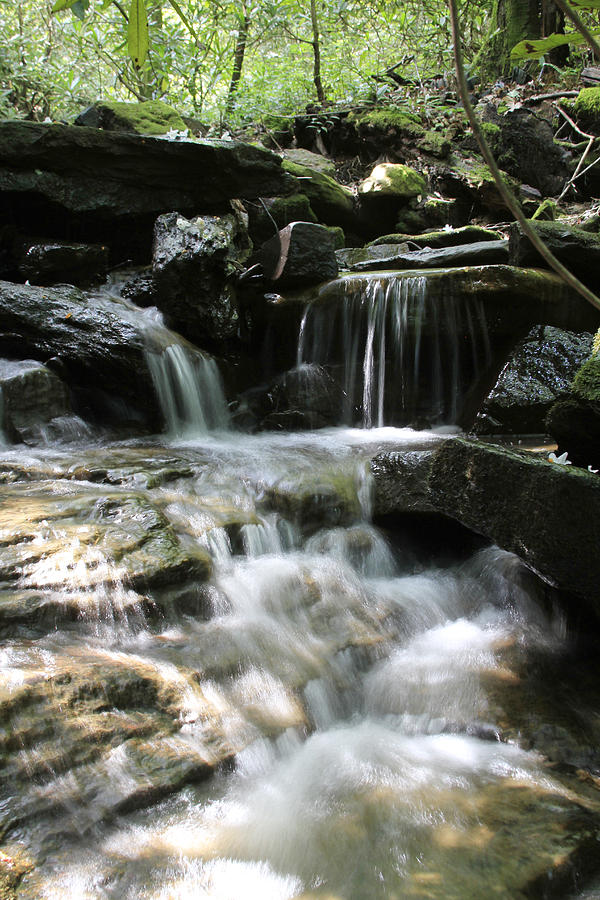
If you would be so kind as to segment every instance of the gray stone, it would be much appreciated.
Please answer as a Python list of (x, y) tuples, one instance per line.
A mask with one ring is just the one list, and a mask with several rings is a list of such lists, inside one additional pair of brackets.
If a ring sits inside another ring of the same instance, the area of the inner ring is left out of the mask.
[(439, 249), (429, 249), (411, 250), (407, 244), (379, 244), (359, 250), (345, 250), (337, 251), (338, 262), (354, 271), (373, 271), (393, 268), (402, 269), (413, 269), (448, 267), (459, 267), (473, 265), (501, 264), (508, 261), (508, 241), (504, 240), (484, 241), (472, 244), (457, 245)]
[(592, 335), (587, 332), (578, 334), (544, 326), (534, 328), (515, 348), (478, 414), (472, 430), (478, 434), (501, 433), (544, 433), (546, 429), (545, 419), (551, 407), (561, 395), (569, 391), (571, 383), (578, 369), (591, 352)]
[(281, 288), (319, 283), (337, 277), (338, 269), (332, 236), (327, 228), (316, 224), (304, 222), (294, 222), (289, 225), (276, 236), (264, 244), (260, 252), (260, 257), (266, 278)]
[[(563, 224), (559, 221), (553, 222), (536, 222), (531, 224), (553, 254), (579, 278), (595, 291), (600, 287), (600, 236), (586, 232), (581, 229)], [(517, 223), (513, 223), (510, 228), (509, 237), (510, 261), (514, 266), (547, 266)]]
[(153, 255), (153, 285), (155, 302), (165, 314), (168, 326), (180, 332), (193, 341), (215, 345), (236, 337), (238, 328), (238, 312), (236, 299), (235, 276), (243, 269), (250, 252), (246, 215), (234, 208), (229, 214), (222, 216), (198, 216), (189, 220), (175, 211), (159, 217), (155, 225)]

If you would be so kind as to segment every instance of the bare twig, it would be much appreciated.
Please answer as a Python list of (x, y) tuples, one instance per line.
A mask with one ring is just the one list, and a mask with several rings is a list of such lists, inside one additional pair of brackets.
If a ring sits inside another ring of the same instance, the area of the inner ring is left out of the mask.
[(588, 139), (593, 136), (581, 130), (574, 121), (561, 107), (556, 104), (554, 104), (557, 110), (564, 118), (575, 131), (587, 140)]
[(550, 93), (535, 95), (524, 99), (522, 102), (526, 104), (533, 104), (540, 103), (547, 100), (553, 100), (565, 97), (577, 97), (580, 91), (572, 90), (568, 90), (566, 91), (559, 91)]
[(597, 309), (600, 310), (600, 299), (559, 261), (549, 249), (536, 231), (526, 219), (514, 194), (503, 180), (499, 169), (480, 126), (469, 98), (464, 68), (457, 5), (457, 0), (448, 0), (451, 21), (458, 89), (464, 108), (485, 161), (489, 167), (497, 188), (504, 202), (533, 246), (548, 264), (563, 280), (567, 285), (576, 291)]

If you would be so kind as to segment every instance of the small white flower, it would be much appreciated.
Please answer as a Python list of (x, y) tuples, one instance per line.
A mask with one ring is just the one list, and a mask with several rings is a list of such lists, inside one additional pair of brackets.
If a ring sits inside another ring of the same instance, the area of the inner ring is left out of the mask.
[(165, 138), (170, 141), (175, 141), (187, 139), (189, 131), (188, 129), (180, 131), (176, 129), (171, 129), (165, 134)]
[(568, 456), (567, 451), (557, 457), (555, 453), (551, 452), (549, 455), (548, 460), (554, 463), (561, 465), (572, 465), (571, 461), (568, 460)]
[(588, 471), (595, 474), (598, 473), (599, 470), (597, 469), (593, 469), (591, 465), (588, 465)]

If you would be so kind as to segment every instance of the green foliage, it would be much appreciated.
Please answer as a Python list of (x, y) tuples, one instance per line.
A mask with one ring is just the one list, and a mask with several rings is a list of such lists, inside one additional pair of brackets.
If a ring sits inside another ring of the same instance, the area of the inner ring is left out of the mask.
[(127, 32), (128, 50), (131, 59), (136, 70), (140, 70), (146, 60), (149, 47), (149, 36), (148, 23), (145, 0), (131, 0)]
[[(517, 44), (511, 51), (511, 57), (514, 61), (539, 59), (559, 47), (567, 45), (579, 46), (587, 44), (586, 38), (578, 32), (564, 34), (553, 34), (541, 39), (535, 40), (524, 40)], [(596, 29), (591, 33), (595, 36), (600, 35), (600, 29)]]

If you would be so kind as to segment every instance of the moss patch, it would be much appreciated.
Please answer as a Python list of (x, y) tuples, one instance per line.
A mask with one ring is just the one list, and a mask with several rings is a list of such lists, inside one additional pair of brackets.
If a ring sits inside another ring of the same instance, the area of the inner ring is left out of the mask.
[(451, 143), (445, 133), (430, 130), (425, 132), (424, 136), (417, 141), (417, 145), (422, 152), (429, 154), (437, 158), (445, 158), (450, 154), (451, 148)]
[(553, 221), (556, 219), (557, 205), (555, 201), (549, 198), (542, 201), (533, 215), (531, 220), (538, 220)]
[(573, 391), (581, 398), (596, 403), (600, 403), (600, 355), (594, 354), (582, 366), (575, 377), (573, 384)]
[(425, 135), (425, 131), (417, 116), (399, 110), (393, 107), (382, 107), (364, 112), (352, 113), (348, 116), (348, 121), (353, 124), (359, 133), (366, 131), (378, 131), (387, 132), (394, 130), (400, 134), (417, 138)]
[(101, 116), (103, 126), (111, 130), (128, 131), (140, 134), (155, 135), (162, 135), (171, 130), (186, 131), (185, 123), (179, 114), (171, 107), (159, 100), (149, 100), (142, 103), (114, 102), (103, 102), (98, 105), (98, 110)]
[(600, 132), (600, 87), (582, 88), (577, 98), (574, 106), (576, 114), (580, 123), (592, 129), (596, 132)]

